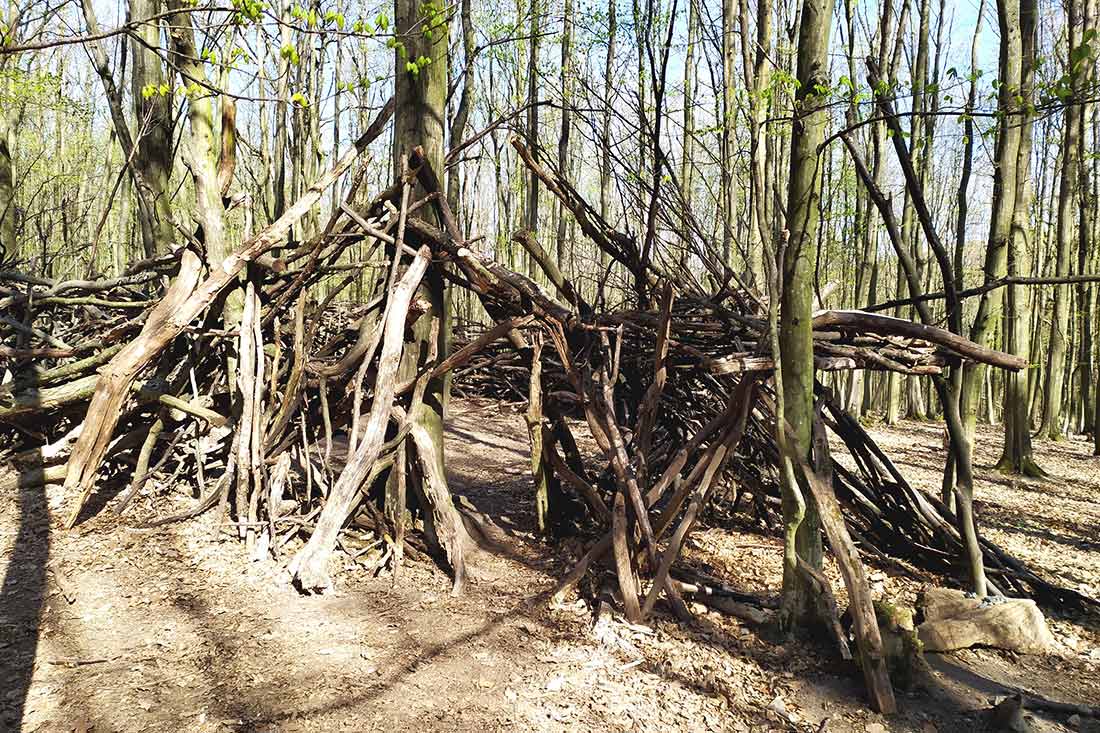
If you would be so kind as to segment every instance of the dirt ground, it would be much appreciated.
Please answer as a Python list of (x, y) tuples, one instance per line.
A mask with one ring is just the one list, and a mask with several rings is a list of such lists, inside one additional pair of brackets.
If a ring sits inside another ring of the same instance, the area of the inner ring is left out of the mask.
[[(193, 522), (151, 530), (134, 529), (105, 510), (69, 533), (59, 528), (66, 499), (56, 486), (0, 498), (0, 731), (486, 731), (626, 730), (651, 731), (972, 731), (985, 727), (982, 711), (1012, 688), (1060, 702), (1100, 704), (1100, 618), (1050, 618), (1060, 649), (1051, 656), (1023, 656), (984, 650), (929, 656), (934, 672), (917, 690), (899, 695), (902, 712), (888, 720), (867, 710), (858, 673), (841, 665), (827, 641), (778, 639), (770, 630), (699, 608), (690, 626), (661, 615), (644, 628), (615, 617), (593, 624), (593, 611), (580, 599), (552, 603), (545, 595), (578, 549), (550, 546), (534, 537), (525, 430), (520, 416), (509, 407), (465, 400), (452, 405), (447, 444), (453, 490), (499, 526), (497, 550), (476, 554), (468, 594), (454, 599), (446, 575), (431, 564), (407, 562), (399, 578), (371, 577), (344, 555), (335, 593), (304, 598), (291, 588), (278, 561), (249, 559), (241, 543), (217, 540), (212, 512)], [(1050, 577), (1095, 596), (1100, 594), (1100, 462), (1081, 441), (1036, 446), (1051, 481), (1007, 481), (989, 470), (1000, 444), (995, 427), (980, 434), (978, 515), (987, 535)], [(737, 587), (756, 593), (777, 593), (781, 582), (777, 540), (737, 526), (701, 528), (688, 543), (688, 560)], [(943, 458), (939, 428), (929, 423), (872, 431), (914, 484), (935, 491)], [(921, 583), (887, 568), (870, 568), (874, 592), (911, 603)], [(1066, 715), (1028, 715), (1035, 731), (1100, 730), (1089, 718), (1070, 728)], [(156, 500), (187, 504), (162, 488)], [(829, 569), (843, 604), (837, 569)]]

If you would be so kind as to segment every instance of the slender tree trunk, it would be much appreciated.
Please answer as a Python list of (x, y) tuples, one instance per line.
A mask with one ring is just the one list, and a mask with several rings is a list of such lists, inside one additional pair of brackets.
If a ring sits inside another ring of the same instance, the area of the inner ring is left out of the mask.
[[(680, 173), (681, 194), (686, 212), (692, 209), (693, 164), (695, 85), (696, 74), (695, 63), (696, 39), (698, 33), (696, 11), (696, 0), (688, 0), (687, 38), (683, 81), (684, 93), (683, 128)], [(614, 5), (614, 0), (609, 4)]]
[[(449, 137), (451, 146), (460, 144), (464, 139), (471, 109), (474, 103), (474, 84), (475, 78), (474, 55), (476, 48), (475, 31), (471, 15), (471, 0), (461, 0), (459, 16), (463, 51), (462, 89), (460, 99), (451, 123)], [(461, 209), (460, 202), (465, 198), (461, 195), (459, 164), (454, 164), (447, 171), (447, 197), (452, 211), (457, 217)]]
[[(870, 220), (870, 204), (866, 197), (856, 196), (853, 227), (854, 239), (860, 243), (854, 272), (853, 307), (859, 308), (866, 301), (869, 278), (869, 264), (873, 256)], [(845, 0), (844, 7), (847, 48), (848, 76), (852, 86), (848, 91), (850, 100), (846, 110), (845, 123), (847, 127), (854, 128), (859, 120), (859, 114), (855, 81), (858, 77), (856, 68), (854, 0)], [(848, 387), (845, 393), (846, 409), (858, 418), (862, 414), (865, 376), (862, 370), (852, 370), (848, 377)]]
[(168, 9), (175, 13), (171, 18), (171, 29), (169, 33), (171, 44), (170, 60), (197, 88), (192, 88), (187, 108), (190, 137), (190, 165), (195, 187), (196, 206), (194, 215), (197, 222), (202, 228), (203, 243), (211, 262), (221, 262), (230, 252), (225, 233), (225, 212), (218, 177), (218, 167), (220, 144), (216, 129), (213, 96), (203, 85), (207, 82), (206, 71), (195, 44), (190, 12), (186, 0), (168, 0)]
[[(891, 370), (887, 375), (887, 391), (886, 398), (887, 402), (885, 420), (887, 425), (895, 425), (901, 420), (901, 407), (903, 376)], [(904, 297), (908, 291), (903, 271), (899, 264), (895, 271), (894, 296), (899, 299)], [(899, 305), (894, 308), (892, 316), (896, 318), (903, 318), (905, 314), (905, 308)], [(902, 240), (907, 242), (905, 225), (903, 216)]]
[[(7, 104), (0, 111), (0, 261), (20, 256), (16, 234), (16, 196), (13, 155), (14, 131), (18, 126), (23, 107), (19, 104)], [(15, 99), (10, 89), (12, 81), (6, 73), (8, 64), (15, 66), (18, 56), (10, 56), (5, 58), (0, 58), (0, 93), (7, 99)], [(5, 35), (10, 38), (10, 43), (18, 43), (16, 21), (19, 6), (13, 2), (7, 6), (8, 15), (5, 19)]]
[[(274, 196), (272, 171), (273, 165), (271, 150), (271, 131), (270, 122), (271, 116), (266, 98), (270, 91), (265, 83), (261, 82), (259, 86), (265, 99), (258, 103), (257, 112), (260, 136), (259, 145), (260, 169), (257, 173), (259, 191), (256, 200), (263, 213), (265, 222), (269, 223), (274, 220)], [(258, 58), (257, 62), (258, 68), (266, 71), (267, 47), (262, 28), (257, 26), (255, 40)]]
[[(1077, 188), (1080, 181), (1078, 170), (1079, 160), (1079, 146), (1083, 125), (1083, 111), (1080, 102), (1065, 107), (1063, 130), (1062, 153), (1058, 201), (1055, 277), (1064, 277), (1069, 274), (1074, 231), (1078, 218)], [(1048, 348), (1044, 388), (1045, 398), (1043, 415), (1039, 431), (1040, 436), (1055, 440), (1063, 439), (1062, 418), (1064, 374), (1070, 325), (1069, 312), (1072, 289), (1070, 285), (1054, 285), (1055, 296)], [(1080, 77), (1084, 72), (1084, 61), (1076, 59), (1081, 43), (1081, 0), (1066, 0), (1068, 34), (1067, 71), (1070, 75), (1074, 99), (1078, 102), (1081, 91)]]
[[(1090, 271), (1093, 236), (1093, 221), (1096, 216), (1098, 202), (1092, 191), (1093, 166), (1088, 164), (1088, 153), (1096, 150), (1088, 146), (1090, 119), (1096, 115), (1096, 104), (1081, 100), (1078, 146), (1078, 164), (1080, 205), (1078, 209), (1077, 272), (1084, 275)], [(1092, 301), (1094, 286), (1089, 283), (1078, 283), (1076, 290), (1077, 314), (1079, 341), (1078, 345), (1076, 389), (1072, 403), (1075, 407), (1073, 421), (1075, 428), (1082, 432), (1087, 432), (1089, 422), (1087, 414), (1092, 403), (1093, 337)], [(1086, 0), (1084, 4), (1084, 16), (1082, 24), (1085, 32), (1097, 30), (1100, 26), (1097, 21), (1098, 0)], [(1083, 90), (1092, 88), (1098, 76), (1095, 58), (1086, 63), (1081, 84)]]
[(732, 266), (732, 256), (734, 236), (736, 229), (736, 208), (737, 204), (734, 178), (736, 113), (734, 104), (735, 86), (735, 59), (736, 53), (734, 39), (735, 29), (735, 0), (722, 0), (722, 56), (723, 84), (721, 96), (722, 120), (721, 145), (722, 149), (721, 166), (721, 188), (722, 256), (724, 265)]
[[(779, 337), (781, 353), (783, 408), (782, 417), (787, 425), (776, 428), (788, 438), (782, 442), (791, 465), (798, 466), (809, 456), (812, 439), (814, 366), (813, 361), (812, 317), (814, 307), (813, 276), (817, 261), (816, 245), (819, 222), (822, 162), (818, 152), (827, 128), (827, 97), (818, 90), (829, 88), (828, 48), (833, 4), (828, 0), (804, 0), (798, 40), (797, 78), (800, 84), (795, 99), (795, 118), (792, 131), (787, 216), (788, 241), (782, 263)], [(822, 565), (821, 524), (816, 505), (802, 489), (792, 471), (783, 471), (783, 508), (789, 531), (791, 524), (797, 524), (795, 543), (796, 555), (816, 569)], [(784, 614), (788, 624), (810, 612), (812, 592), (795, 569), (785, 562), (783, 589)], [(795, 508), (798, 503), (805, 503), (805, 513), (800, 522), (796, 521)], [(797, 499), (799, 495), (807, 496), (805, 502)]]
[[(561, 45), (561, 58), (560, 81), (562, 96), (561, 121), (558, 145), (558, 168), (567, 179), (571, 179), (569, 173), (571, 117), (573, 71), (572, 50), (574, 18), (574, 0), (565, 0), (564, 5), (563, 30)], [(567, 277), (571, 277), (571, 268), (567, 266), (567, 223), (568, 217), (564, 214), (563, 205), (559, 198), (556, 205), (556, 253), (558, 267)]]
[[(539, 149), (538, 134), (539, 122), (538, 91), (538, 61), (539, 57), (540, 11), (541, 6), (539, 0), (531, 0), (530, 9), (530, 33), (528, 67), (528, 87), (527, 100), (529, 107), (527, 113), (527, 148), (533, 151)], [(528, 175), (528, 182), (525, 215), (525, 228), (533, 236), (537, 236), (538, 227), (539, 179), (532, 170)], [(533, 257), (528, 256), (528, 276), (534, 281), (537, 277), (539, 268)]]
[(644, 50), (646, 46), (646, 8), (641, 4), (652, 0), (632, 0), (632, 14), (637, 67), (637, 117), (638, 131), (636, 138), (638, 145), (638, 172), (647, 170), (647, 158), (648, 146), (646, 142), (648, 76), (646, 67)]
[[(1033, 62), (1022, 55), (1021, 0), (998, 0), (998, 16), (1000, 39), (998, 106), (1002, 115), (998, 127), (994, 164), (993, 197), (990, 228), (984, 264), (984, 283), (990, 283), (1006, 275), (1017, 181), (1018, 154), (1022, 132), (1020, 121), (1023, 105), (1017, 100), (1022, 86), (1023, 66)], [(1003, 295), (995, 290), (981, 295), (970, 331), (970, 339), (981, 346), (990, 346), (1003, 314)], [(969, 364), (963, 367), (963, 384), (960, 400), (965, 427), (969, 436), (973, 437), (985, 367), (977, 364)]]
[[(275, 117), (275, 138), (272, 153), (274, 168), (272, 188), (274, 202), (273, 217), (277, 220), (286, 210), (287, 200), (286, 160), (288, 145), (287, 115), (288, 111), (290, 66), (287, 54), (281, 52), (278, 62), (278, 73), (276, 87), (276, 101), (273, 108)], [(280, 48), (288, 48), (293, 44), (291, 19), (289, 15), (290, 5), (286, 4), (283, 8), (280, 21)]]
[[(1028, 402), (1030, 371), (1026, 368), (1015, 373), (1005, 373), (1003, 403), (1005, 435), (1002, 457), (997, 466), (1003, 471), (1041, 477), (1044, 473), (1034, 462), (1031, 441), (1031, 422)], [(1031, 159), (1033, 132), (1033, 116), (1025, 110), (1019, 121), (1021, 132), (1015, 167), (1016, 174), (1006, 272), (1010, 275), (1019, 275), (1027, 272), (1028, 249), (1031, 236)], [(1030, 353), (1029, 315), (1026, 305), (1026, 291), (1019, 286), (1013, 285), (1005, 288), (1005, 351), (1026, 358)], [(1034, 3), (1021, 3), (1020, 18), (1022, 56), (1026, 59), (1034, 58), (1036, 36)], [(1026, 62), (1022, 70), (1020, 96), (1025, 100), (1031, 100), (1034, 84), (1034, 68)]]
[[(977, 96), (978, 41), (983, 23), (985, 0), (980, 1), (971, 43), (970, 62), (970, 80), (963, 120), (963, 147), (961, 171), (956, 196), (956, 217), (953, 259), (954, 276), (959, 290), (965, 289), (965, 256), (969, 202), (969, 184), (973, 166), (974, 130), (973, 114)], [(955, 463), (953, 454), (949, 453), (946, 461), (942, 486), (941, 499), (947, 507), (954, 510)], [(962, 367), (952, 367), (950, 375), (951, 391), (957, 401), (962, 389)]]
[(16, 238), (16, 194), (14, 182), (12, 144), (14, 137), (12, 132), (13, 126), (14, 110), (5, 109), (0, 112), (0, 257), (18, 257), (18, 244)]
[[(170, 182), (173, 164), (174, 111), (172, 90), (161, 59), (154, 49), (161, 48), (160, 22), (139, 23), (135, 31), (137, 40), (132, 43), (132, 96), (134, 107), (137, 151), (134, 164), (142, 172), (153, 200), (152, 232), (142, 232), (146, 258), (167, 249), (177, 236), (171, 221), (171, 191)], [(130, 16), (135, 22), (152, 16), (165, 9), (161, 0), (130, 0)], [(183, 87), (189, 83), (184, 79)]]
[[(611, 164), (610, 148), (611, 116), (614, 62), (617, 36), (617, 15), (616, 0), (608, 0), (608, 35), (604, 71), (604, 99), (605, 108), (602, 114), (601, 125), (601, 159), (599, 183), (600, 187), (600, 216), (610, 222)], [(600, 254), (600, 279), (606, 275), (611, 264), (610, 256), (601, 249)]]

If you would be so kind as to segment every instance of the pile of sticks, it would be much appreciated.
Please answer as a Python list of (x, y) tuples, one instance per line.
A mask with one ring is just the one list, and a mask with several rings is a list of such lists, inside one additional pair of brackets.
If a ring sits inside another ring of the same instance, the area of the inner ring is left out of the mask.
[[(138, 496), (152, 475), (194, 478), (192, 507), (151, 521), (182, 520), (212, 508), (250, 546), (284, 558), (292, 540), (302, 540), (287, 565), (303, 590), (326, 587), (330, 555), (338, 544), (397, 569), (405, 552), (431, 552), (452, 571), (456, 593), (463, 587), (467, 535), (438, 460), (440, 439), (419, 420), (429, 382), (454, 371), (461, 390), (525, 401), (538, 520), (545, 530), (577, 510), (595, 529), (596, 541), (561, 581), (564, 589), (604, 558), (613, 569), (626, 616), (643, 621), (661, 597), (677, 615), (689, 615), (672, 572), (686, 539), (715, 495), (732, 485), (748, 490), (762, 516), (775, 512), (779, 468), (771, 331), (765, 298), (738, 284), (730, 271), (707, 264), (718, 286), (713, 293), (657, 262), (652, 226), (642, 242), (610, 226), (563, 178), (514, 141), (525, 163), (573, 216), (581, 232), (628, 273), (635, 309), (597, 313), (528, 232), (515, 235), (555, 292), (473, 250), (443, 194), (438, 177), (419, 149), (410, 152), (401, 179), (363, 205), (355, 184), (322, 230), (308, 241), (287, 247), (288, 231), (383, 129), (393, 109), (391, 101), (352, 150), (277, 221), (247, 239), (224, 261), (207, 263), (194, 246), (131, 268), (120, 278), (58, 283), (11, 273), (0, 274), (5, 364), (0, 391), (0, 428), (10, 437), (0, 481), (26, 489), (62, 480), (70, 500), (68, 526), (80, 521), (96, 491), (121, 511)], [(819, 383), (813, 453), (802, 467), (847, 584), (868, 686), (881, 711), (894, 705), (859, 552), (898, 556), (936, 570), (954, 570), (963, 550), (952, 514), (934, 499), (913, 490), (859, 425), (839, 409)], [(877, 369), (927, 375), (967, 359), (1018, 370), (1022, 360), (981, 347), (941, 329), (862, 312), (825, 311), (813, 319), (816, 369)], [(479, 296), (490, 325), (449, 352), (407, 346), (409, 329), (424, 317), (437, 337), (443, 320), (416, 296), (426, 277), (442, 278)], [(1067, 603), (1094, 602), (1043, 580), (987, 542), (986, 561), (999, 590)], [(342, 274), (339, 258), (353, 243), (382, 252), (369, 301), (332, 319), (333, 300), (359, 273)], [(852, 461), (832, 460), (827, 430), (842, 439)], [(596, 456), (581, 451), (576, 417), (599, 450)], [(417, 515), (423, 523), (423, 541), (410, 535)], [(848, 643), (835, 623), (842, 651)]]
[[(753, 517), (772, 528), (779, 528), (779, 481), (772, 385), (767, 379), (774, 365), (768, 353), (744, 353), (745, 340), (733, 340), (738, 327), (701, 318), (701, 305), (679, 302), (673, 307), (669, 325), (671, 352), (665, 359), (665, 377), (657, 424), (647, 465), (666, 468), (677, 446), (690, 445), (699, 426), (718, 415), (743, 378), (764, 379), (757, 385), (758, 405), (750, 412), (739, 446), (725, 467), (718, 485), (733, 488), (733, 510), (742, 502)], [(935, 496), (914, 489), (861, 424), (844, 410), (820, 381), (816, 388), (821, 424), (844, 445), (847, 456), (832, 459), (829, 472), (849, 527), (862, 553), (889, 562), (900, 560), (928, 571), (964, 579), (963, 548), (954, 513)], [(860, 343), (861, 363), (908, 373), (920, 362), (920, 369), (937, 369), (961, 357), (947, 346), (890, 336), (895, 319), (866, 319), (858, 313), (859, 332), (825, 330), (849, 317), (846, 313), (821, 313), (814, 323), (824, 325), (817, 342), (827, 356), (818, 357), (818, 369), (856, 368), (848, 358), (833, 356), (851, 342)], [(627, 426), (638, 422), (646, 394), (652, 387), (654, 331), (651, 320), (632, 312), (606, 317), (613, 351), (617, 351), (620, 377), (614, 392), (616, 420)], [(529, 400), (531, 363), (511, 346), (499, 342), (486, 348), (456, 373), (453, 389), (459, 394), (520, 402)], [(995, 590), (1007, 595), (1033, 598), (1052, 607), (1085, 608), (1096, 602), (1076, 591), (1050, 583), (983, 537), (985, 564)], [(540, 377), (550, 405), (547, 410), (557, 415), (575, 416), (578, 400), (557, 352), (543, 354)], [(609, 506), (616, 487), (610, 472), (600, 466), (566, 474), (574, 488), (580, 475), (600, 495), (600, 504)], [(548, 449), (555, 466), (561, 463), (554, 444)], [(567, 423), (555, 422), (555, 435), (561, 434)], [(867, 329), (879, 327), (882, 335)], [(575, 442), (564, 436), (566, 446)]]
[[(401, 179), (380, 196), (356, 207), (362, 175), (356, 176), (340, 207), (316, 236), (291, 246), (286, 241), (292, 227), (386, 127), (393, 110), (392, 100), (351, 150), (278, 220), (248, 239), (223, 262), (205, 262), (200, 240), (158, 259), (133, 264), (121, 277), (58, 282), (17, 272), (0, 272), (0, 329), (4, 334), (0, 363), (0, 486), (24, 492), (62, 481), (70, 501), (66, 523), (70, 528), (106, 503), (118, 512), (145, 503), (142, 524), (153, 525), (190, 518), (217, 507), (220, 523), (257, 550), (283, 557), (296, 540), (303, 541), (290, 561), (297, 580), (307, 590), (329, 585), (328, 560), (337, 544), (374, 557), (376, 566), (398, 566), (405, 552), (437, 551), (455, 572), (456, 588), (461, 588), (465, 532), (437, 463), (435, 439), (414, 423), (428, 380), (444, 355), (427, 353), (412, 378), (397, 379), (408, 327), (426, 310), (414, 297), (434, 258), (429, 248), (404, 245), (402, 232), (409, 214), (435, 200), (412, 200), (413, 179)], [(359, 245), (363, 261), (385, 249), (368, 275), (374, 296), (358, 307), (335, 306), (334, 299), (364, 273), (338, 263), (352, 245)], [(383, 516), (367, 498), (378, 478), (392, 469), (410, 489), (412, 515), (402, 509)], [(161, 487), (188, 486), (194, 499), (187, 511), (166, 513), (158, 491), (149, 491), (153, 477)], [(419, 513), (425, 527), (425, 540), (405, 536)]]

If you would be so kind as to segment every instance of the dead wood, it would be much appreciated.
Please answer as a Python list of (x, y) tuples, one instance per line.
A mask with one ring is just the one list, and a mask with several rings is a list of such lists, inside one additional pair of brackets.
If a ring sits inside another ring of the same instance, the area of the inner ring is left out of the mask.
[[(608, 309), (602, 296), (591, 305), (528, 232), (515, 237), (542, 269), (549, 289), (478, 251), (451, 212), (436, 173), (415, 150), (405, 175), (364, 206), (356, 193), (361, 175), (320, 232), (274, 256), (290, 229), (381, 131), (393, 110), (390, 103), (355, 147), (277, 221), (246, 241), (221, 262), (205, 263), (192, 248), (134, 265), (119, 276), (62, 282), (3, 271), (0, 330), (17, 338), (0, 352), (11, 364), (0, 388), (0, 428), (14, 436), (0, 486), (25, 487), (65, 479), (73, 525), (99, 481), (120, 479), (105, 469), (108, 458), (136, 466), (118, 505), (145, 503), (143, 488), (194, 475), (192, 508), (143, 522), (147, 526), (186, 519), (217, 506), (219, 527), (280, 557), (297, 537), (306, 539), (288, 564), (297, 585), (310, 592), (330, 586), (329, 560), (353, 524), (366, 524), (395, 572), (407, 548), (427, 547), (453, 573), (455, 593), (463, 589), (469, 535), (450, 493), (432, 434), (417, 419), (428, 380), (454, 373), (456, 391), (524, 402), (542, 527), (563, 525), (560, 508), (573, 501), (592, 545), (559, 583), (559, 591), (578, 583), (594, 563), (612, 567), (626, 616), (643, 623), (663, 595), (674, 613), (688, 617), (683, 595), (716, 600), (748, 617), (760, 599), (683, 575), (682, 549), (711, 505), (748, 496), (759, 519), (773, 524), (778, 487), (773, 340), (763, 301), (718, 267), (716, 293), (647, 256), (655, 237), (649, 217), (645, 247), (604, 220), (562, 175), (517, 141), (517, 152), (599, 250), (629, 270), (632, 308)], [(852, 602), (859, 656), (874, 706), (888, 712), (894, 704), (860, 552), (898, 558), (935, 572), (954, 573), (963, 548), (952, 513), (936, 499), (913, 489), (874, 441), (819, 385), (815, 461), (802, 467)], [(1022, 361), (938, 328), (856, 311), (823, 311), (814, 317), (814, 356), (817, 370), (870, 369), (929, 375), (965, 360), (1018, 370)], [(490, 319), (483, 329), (466, 332), (451, 353), (418, 354), (416, 373), (396, 381), (407, 329), (425, 313), (413, 293), (429, 272), (476, 294)], [(1096, 601), (1043, 579), (984, 539), (981, 545), (993, 581), (1006, 592), (1065, 605), (1094, 606)], [(359, 307), (337, 305), (335, 296), (352, 281), (338, 258), (355, 243), (385, 250), (371, 302)], [(842, 656), (850, 655), (827, 580), (811, 573)], [(219, 297), (239, 284), (245, 293), (240, 323), (222, 320)], [(852, 461), (841, 464), (825, 451), (825, 430), (839, 438)], [(587, 430), (598, 450), (585, 455), (573, 430)], [(431, 207), (441, 227), (408, 214)], [(419, 510), (425, 533), (413, 532)]]

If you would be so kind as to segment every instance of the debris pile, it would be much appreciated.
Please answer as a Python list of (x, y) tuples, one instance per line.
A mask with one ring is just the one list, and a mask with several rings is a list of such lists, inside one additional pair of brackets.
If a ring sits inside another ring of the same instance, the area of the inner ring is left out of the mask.
[[(514, 140), (527, 165), (572, 215), (582, 233), (630, 275), (636, 309), (601, 312), (588, 303), (528, 232), (516, 235), (555, 292), (475, 251), (456, 221), (434, 171), (418, 148), (407, 157), (405, 175), (366, 204), (357, 204), (355, 185), (319, 235), (277, 254), (292, 226), (351, 165), (392, 114), (392, 102), (352, 150), (275, 223), (245, 241), (222, 263), (205, 263), (195, 247), (133, 266), (120, 278), (65, 283), (0, 272), (5, 367), (0, 392), (0, 427), (8, 436), (2, 483), (23, 487), (63, 481), (69, 495), (68, 526), (80, 521), (95, 493), (122, 511), (157, 471), (194, 478), (195, 504), (186, 513), (155, 517), (153, 523), (184, 519), (215, 508), (249, 545), (283, 557), (292, 540), (303, 540), (288, 565), (303, 590), (328, 586), (328, 559), (338, 543), (397, 568), (405, 552), (430, 552), (452, 569), (456, 592), (463, 587), (466, 532), (437, 459), (439, 438), (420, 419), (430, 382), (454, 371), (460, 390), (526, 402), (538, 521), (548, 529), (568, 513), (581, 514), (597, 538), (561, 584), (574, 584), (603, 557), (613, 566), (624, 611), (631, 621), (643, 620), (661, 597), (680, 616), (689, 614), (672, 571), (686, 539), (715, 494), (732, 488), (766, 517), (777, 512), (778, 458), (771, 330), (765, 300), (720, 268), (715, 293), (656, 261), (652, 226), (643, 242), (610, 226), (569, 184)], [(943, 571), (955, 570), (963, 549), (952, 514), (935, 499), (913, 490), (858, 423), (844, 413), (818, 383), (813, 453), (804, 468), (825, 532), (844, 574), (863, 658), (881, 659), (877, 625), (857, 549)], [(966, 359), (1018, 370), (1022, 361), (933, 327), (862, 312), (825, 310), (813, 319), (816, 370), (883, 369), (927, 375)], [(417, 294), (434, 277), (477, 294), (492, 325), (447, 353), (437, 348), (442, 320)], [(386, 253), (374, 275), (374, 297), (350, 314), (346, 327), (325, 326), (334, 298), (359, 275), (337, 265), (342, 253), (354, 243)], [(1065, 603), (1095, 602), (1044, 581), (985, 541), (985, 561), (998, 591)], [(884, 667), (863, 665), (877, 708), (894, 705)], [(829, 456), (827, 430), (838, 436), (853, 459), (846, 464)], [(576, 417), (599, 448), (598, 458), (581, 453)], [(408, 508), (420, 514), (424, 541), (411, 538)], [(426, 342), (409, 342), (409, 332), (430, 320)], [(835, 622), (838, 645), (849, 655), (846, 637)]]

